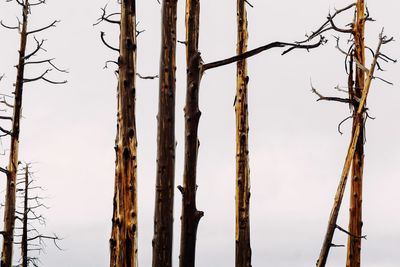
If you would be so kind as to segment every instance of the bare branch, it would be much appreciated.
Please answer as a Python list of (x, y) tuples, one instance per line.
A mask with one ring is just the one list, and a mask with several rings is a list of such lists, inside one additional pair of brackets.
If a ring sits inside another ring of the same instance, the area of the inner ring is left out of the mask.
[(56, 24), (60, 22), (59, 20), (54, 20), (52, 23), (42, 28), (28, 32), (27, 31), (27, 35), (33, 34), (36, 33), (43, 31), (52, 27), (56, 27)]
[(299, 43), (276, 42), (270, 43), (266, 45), (253, 49), (241, 54), (225, 59), (209, 63), (203, 65), (202, 70), (203, 72), (210, 69), (230, 64), (256, 55), (267, 50), (274, 48), (279, 48), (290, 47), (282, 53), (282, 55), (286, 54), (291, 51), (295, 49), (304, 49), (309, 50), (318, 47), (326, 42), (324, 37), (320, 36), (320, 39), (317, 43), (308, 45), (303, 45)]
[(120, 21), (109, 19), (112, 17), (116, 15), (120, 15), (122, 13), (117, 12), (106, 15), (106, 9), (108, 5), (107, 3), (104, 7), (105, 8), (101, 8), (102, 11), (102, 15), (101, 16), (96, 23), (93, 24), (93, 26), (95, 26), (99, 24), (103, 21), (105, 21), (112, 24), (116, 24), (120, 25)]
[(139, 73), (136, 73), (137, 76), (141, 79), (146, 79), (144, 80), (148, 79), (152, 79), (150, 80), (155, 79), (159, 78), (159, 76), (158, 75), (150, 76), (143, 76)]
[(19, 25), (17, 26), (9, 26), (4, 24), (2, 20), (0, 21), (0, 25), (7, 29), (15, 30), (19, 30)]
[(105, 34), (102, 30), (101, 32), (101, 36), (100, 34), (101, 39), (105, 46), (111, 49), (112, 50), (119, 52), (119, 49), (113, 47), (106, 42), (104, 38)]

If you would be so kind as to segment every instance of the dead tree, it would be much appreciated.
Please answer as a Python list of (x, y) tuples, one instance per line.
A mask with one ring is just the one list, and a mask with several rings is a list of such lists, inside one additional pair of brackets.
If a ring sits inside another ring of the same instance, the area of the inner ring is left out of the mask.
[[(358, 137), (352, 162), (350, 199), (350, 218), (348, 231), (352, 234), (348, 236), (347, 257), (346, 267), (360, 267), (361, 253), (361, 239), (356, 237), (362, 236), (362, 190), (363, 178), (364, 156), (364, 126), (364, 114), (359, 114), (353, 111), (353, 136), (358, 124), (360, 124), (360, 133)], [(366, 17), (364, 0), (357, 0), (355, 21), (353, 25), (354, 51), (354, 60), (363, 66), (365, 65), (365, 51), (364, 36)], [(361, 98), (364, 90), (365, 73), (364, 69), (357, 67), (355, 71), (355, 83), (351, 98)], [(354, 106), (354, 111), (359, 108), (359, 103), (356, 102)]]
[(175, 130), (175, 94), (176, 64), (175, 60), (176, 54), (176, 29), (177, 7), (177, 0), (162, 0), (161, 51), (159, 77), (159, 103), (157, 119), (157, 161), (154, 223), (154, 232), (152, 244), (153, 248), (152, 267), (171, 267), (172, 263), (173, 222), (173, 210), (175, 182)]
[(182, 194), (181, 238), (179, 264), (180, 267), (188, 267), (195, 266), (195, 251), (197, 231), (199, 221), (203, 215), (203, 211), (198, 211), (196, 205), (196, 196), (197, 186), (196, 182), (197, 164), (198, 149), (199, 145), (198, 136), (198, 126), (201, 113), (199, 109), (199, 90), (201, 75), (201, 58), (198, 49), (199, 30), (200, 8), (200, 0), (186, 0), (186, 47), (187, 79), (186, 104), (184, 108), (185, 126), (185, 144), (183, 186), (178, 187)]
[[(53, 59), (46, 59), (32, 62), (31, 58), (37, 54), (43, 47), (45, 40), (40, 41), (34, 37), (36, 44), (35, 48), (31, 53), (26, 53), (28, 38), (29, 37), (55, 26), (59, 21), (56, 20), (44, 27), (32, 30), (28, 30), (28, 17), (33, 6), (39, 6), (45, 2), (43, 0), (39, 0), (35, 2), (31, 2), (27, 0), (22, 1), (16, 0), (16, 3), (22, 7), (22, 20), (18, 20), (18, 25), (14, 27), (6, 25), (2, 22), (1, 25), (6, 28), (19, 30), (20, 34), (20, 43), (19, 56), (17, 68), (17, 76), (15, 85), (12, 124), (12, 131), (2, 132), (11, 136), (11, 140), (10, 151), (8, 168), (5, 172), (7, 176), (7, 180), (5, 206), (3, 240), (3, 246), (1, 260), (1, 267), (9, 267), (12, 265), (13, 245), (13, 237), (15, 222), (16, 181), (18, 163), (19, 137), (23, 90), (24, 84), (41, 80), (53, 84), (63, 84), (67, 81), (55, 81), (48, 78), (47, 76), (50, 71), (55, 70), (62, 72), (67, 72), (54, 66)], [(24, 78), (25, 67), (29, 65), (37, 65), (39, 64), (47, 64), (51, 66), (40, 75), (33, 78)]]
[(20, 234), (16, 234), (15, 237), (21, 239), (13, 243), (21, 246), (21, 256), (20, 263), (14, 266), (26, 267), (31, 266), (40, 266), (40, 260), (38, 256), (42, 251), (43, 253), (46, 240), (51, 240), (58, 249), (61, 249), (57, 242), (61, 240), (56, 234), (50, 235), (41, 234), (38, 227), (45, 224), (45, 217), (39, 213), (41, 209), (49, 209), (46, 205), (42, 203), (43, 198), (37, 191), (43, 190), (42, 187), (34, 185), (33, 173), (30, 170), (30, 164), (26, 164), (19, 174), (21, 177), (17, 179), (17, 190), (18, 194), (17, 197), (22, 199), (21, 211), (16, 210), (16, 219), (21, 223), (21, 227), (16, 227), (16, 230), (21, 232)]
[[(114, 48), (105, 41), (103, 31), (101, 34), (101, 38), (104, 44), (111, 49), (119, 52), (119, 57), (117, 62), (118, 68), (118, 86), (117, 99), (118, 103), (117, 122), (117, 132), (115, 149), (116, 153), (115, 183), (113, 205), (112, 231), (110, 241), (110, 267), (138, 266), (137, 251), (138, 253), (137, 234), (137, 143), (135, 104), (136, 86), (135, 88), (136, 66), (137, 35), (136, 26), (136, 7), (135, 0), (120, 1), (120, 13), (116, 13), (106, 14), (106, 7), (102, 9), (103, 13), (97, 24), (102, 21), (118, 25), (120, 29), (119, 49)], [(120, 20), (113, 20), (114, 16), (120, 16)]]
[(199, 91), (201, 78), (204, 72), (211, 69), (238, 62), (255, 55), (273, 48), (287, 48), (282, 54), (285, 54), (295, 49), (312, 49), (324, 44), (325, 40), (322, 36), (318, 42), (311, 44), (290, 43), (282, 42), (274, 42), (246, 52), (242, 51), (238, 55), (225, 59), (205, 64), (204, 65), (198, 48), (199, 30), (200, 0), (186, 0), (186, 28), (187, 74), (186, 104), (184, 109), (185, 115), (185, 145), (183, 186), (177, 186), (182, 194), (181, 238), (180, 247), (180, 267), (195, 267), (195, 253), (197, 230), (199, 221), (203, 215), (202, 211), (197, 210), (196, 205), (196, 201), (197, 179), (196, 175), (198, 150), (199, 146), (198, 135), (198, 127), (201, 114), (199, 107)]
[[(250, 172), (249, 159), (248, 136), (249, 127), (248, 110), (248, 86), (249, 78), (247, 74), (247, 60), (237, 61), (235, 109), (236, 115), (236, 228), (236, 244), (235, 251), (236, 257), (235, 261), (236, 267), (251, 267), (251, 262), (250, 223)], [(247, 51), (247, 42), (248, 38), (247, 23), (246, 0), (237, 0), (237, 53), (241, 54)]]
[[(334, 233), (336, 229), (346, 233), (349, 237), (347, 266), (359, 266), (360, 260), (359, 254), (360, 250), (361, 239), (366, 238), (361, 233), (361, 182), (360, 177), (362, 177), (364, 135), (365, 127), (365, 120), (369, 117), (367, 113), (366, 102), (372, 79), (377, 78), (384, 81), (385, 80), (374, 75), (375, 69), (382, 70), (378, 60), (389, 61), (395, 61), (381, 53), (381, 46), (391, 41), (393, 38), (387, 38), (382, 32), (379, 37), (379, 43), (376, 51), (371, 50), (373, 57), (371, 65), (369, 69), (365, 67), (364, 27), (365, 21), (372, 20), (369, 16), (368, 12), (364, 15), (364, 6), (362, 2), (362, 11), (360, 11), (360, 2), (357, 2), (336, 11), (333, 15), (329, 15), (327, 21), (316, 31), (311, 36), (332, 30), (338, 33), (345, 33), (350, 34), (351, 38), (350, 46), (346, 51), (340, 47), (339, 40), (336, 36), (337, 42), (336, 48), (345, 56), (345, 63), (348, 79), (347, 98), (337, 97), (325, 97), (314, 88), (311, 89), (318, 97), (318, 101), (322, 100), (339, 102), (349, 104), (353, 114), (339, 124), (339, 133), (341, 124), (349, 118), (353, 118), (353, 127), (351, 141), (349, 146), (334, 202), (330, 215), (327, 229), (319, 257), (316, 266), (321, 267), (326, 265), (327, 260), (330, 248), (339, 246), (332, 243)], [(352, 165), (352, 184), (350, 216), (351, 221), (350, 225), (356, 228), (350, 228), (348, 232), (336, 224), (345, 189), (349, 171)], [(353, 8), (356, 7), (356, 19), (349, 28), (340, 28), (334, 23), (334, 18), (341, 13)], [(354, 84), (354, 75), (356, 81)]]

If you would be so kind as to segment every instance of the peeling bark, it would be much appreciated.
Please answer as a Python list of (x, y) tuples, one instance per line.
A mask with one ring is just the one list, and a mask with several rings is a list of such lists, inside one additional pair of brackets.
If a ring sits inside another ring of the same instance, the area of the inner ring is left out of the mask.
[(157, 118), (158, 122), (157, 145), (157, 164), (155, 205), (153, 247), (153, 252), (152, 267), (171, 267), (172, 263), (173, 222), (173, 214), (175, 162), (175, 84), (176, 77), (175, 75), (176, 69), (176, 29), (177, 7), (177, 0), (164, 0), (162, 4), (162, 23), (161, 28), (162, 32), (161, 42), (160, 74), (159, 77), (159, 109)]
[(25, 0), (22, 9), (22, 28), (20, 34), (20, 40), (19, 59), (17, 69), (17, 76), (14, 95), (15, 95), (12, 126), (9, 163), (7, 170), (7, 180), (6, 193), (4, 217), (4, 231), (3, 246), (1, 258), (1, 267), (11, 267), (12, 265), (15, 220), (16, 188), (16, 181), (18, 165), (19, 136), (20, 130), (20, 122), (22, 107), (23, 84), (24, 80), (24, 75), (25, 57), (27, 41), (27, 28), (29, 8), (28, 0)]
[[(360, 134), (358, 138), (352, 164), (350, 202), (349, 233), (352, 233), (348, 237), (347, 258), (346, 267), (360, 267), (361, 257), (361, 238), (354, 238), (362, 235), (362, 189), (363, 177), (364, 155), (364, 114), (357, 114), (354, 111), (353, 132), (354, 133), (358, 121), (361, 124), (360, 129)], [(354, 24), (354, 36), (355, 48), (354, 53), (355, 57), (360, 64), (364, 66), (365, 64), (365, 47), (364, 40), (365, 18), (365, 5), (364, 0), (358, 0), (356, 4), (356, 20)], [(358, 67), (357, 66), (356, 71), (354, 94), (356, 98), (360, 98), (363, 92), (365, 76), (364, 70)], [(357, 103), (355, 106), (355, 110), (359, 109)]]
[(203, 211), (198, 211), (196, 205), (196, 196), (197, 186), (196, 182), (197, 162), (199, 144), (198, 135), (198, 127), (201, 114), (199, 107), (199, 92), (201, 77), (201, 71), (202, 67), (200, 54), (198, 50), (199, 28), (200, 4), (200, 0), (186, 0), (186, 44), (187, 74), (186, 104), (184, 109), (185, 117), (185, 145), (184, 164), (183, 187), (180, 188), (182, 195), (181, 237), (179, 264), (180, 267), (195, 267), (195, 254), (198, 223), (203, 215)]
[(112, 225), (112, 230), (110, 242), (110, 267), (138, 267), (137, 256), (138, 247), (137, 240), (137, 141), (135, 110), (135, 100), (136, 90), (135, 86), (136, 68), (136, 9), (134, 0), (121, 1), (121, 10), (120, 43), (119, 47), (120, 54), (118, 62), (119, 66), (118, 97), (118, 118), (116, 144), (116, 157), (115, 186)]
[[(248, 122), (248, 84), (249, 78), (247, 75), (247, 60), (237, 61), (237, 82), (235, 108), (236, 116), (236, 262), (236, 267), (251, 267), (251, 261), (250, 228), (250, 216), (249, 212), (250, 196), (250, 175), (248, 143), (248, 133), (249, 129)], [(244, 0), (237, 0), (237, 55), (247, 52), (247, 42), (248, 38), (247, 25), (247, 14)]]

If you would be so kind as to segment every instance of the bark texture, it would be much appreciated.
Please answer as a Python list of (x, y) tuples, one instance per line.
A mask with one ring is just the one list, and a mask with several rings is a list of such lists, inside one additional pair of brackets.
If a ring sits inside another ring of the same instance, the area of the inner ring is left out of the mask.
[[(248, 134), (249, 129), (248, 120), (248, 92), (247, 87), (249, 79), (247, 75), (247, 64), (246, 60), (237, 61), (237, 73), (236, 100), (235, 104), (236, 120), (236, 262), (236, 267), (251, 267), (251, 261), (250, 224), (249, 203), (250, 205), (250, 169), (249, 165)], [(247, 52), (247, 40), (248, 40), (246, 4), (244, 0), (237, 0), (237, 55)]]
[(3, 246), (1, 260), (1, 267), (11, 267), (12, 265), (13, 247), (15, 222), (16, 186), (16, 181), (18, 165), (19, 138), (20, 128), (20, 122), (22, 107), (22, 101), (24, 77), (25, 57), (27, 41), (27, 28), (29, 8), (29, 4), (28, 0), (25, 0), (22, 9), (22, 26), (20, 34), (20, 39), (19, 60), (17, 68), (17, 77), (15, 85), (13, 118), (12, 125), (10, 151), (9, 162), (7, 170), (8, 171), (7, 176), (6, 197), (5, 202)]
[[(356, 238), (362, 235), (362, 191), (363, 177), (364, 155), (364, 113), (359, 114), (355, 113), (359, 106), (355, 105), (353, 125), (353, 132), (354, 132), (358, 122), (361, 124), (360, 129), (360, 134), (358, 138), (355, 152), (353, 158), (351, 180), (350, 207), (350, 219), (348, 232), (352, 234), (348, 236), (347, 258), (346, 267), (360, 267), (361, 257), (361, 238)], [(354, 55), (358, 62), (364, 66), (365, 64), (365, 49), (364, 40), (365, 18), (365, 5), (364, 0), (357, 0), (356, 9), (356, 20), (354, 24), (354, 40), (355, 44)], [(357, 67), (355, 73), (355, 81), (354, 94), (356, 98), (361, 98), (364, 89), (365, 73), (361, 68)]]
[(186, 0), (186, 37), (187, 79), (186, 104), (184, 109), (185, 117), (185, 147), (184, 164), (183, 187), (179, 187), (182, 194), (181, 237), (179, 267), (195, 267), (195, 255), (197, 232), (199, 221), (203, 215), (203, 211), (198, 211), (196, 205), (196, 196), (197, 186), (196, 182), (197, 162), (199, 144), (198, 137), (198, 127), (201, 114), (199, 107), (199, 91), (201, 76), (201, 57), (198, 50), (199, 28), (200, 4), (200, 0)]
[[(381, 32), (379, 43), (375, 53), (375, 55), (367, 76), (364, 82), (364, 84), (358, 107), (354, 112), (355, 118), (351, 142), (348, 150), (339, 185), (335, 197), (334, 203), (330, 214), (327, 231), (324, 240), (320, 255), (316, 265), (319, 267), (324, 267), (326, 264), (329, 251), (332, 245), (332, 241), (335, 229), (337, 228), (337, 220), (341, 204), (343, 197), (347, 179), (350, 168), (354, 159), (362, 128), (364, 127), (364, 120), (360, 120), (365, 112), (365, 106), (376, 66), (380, 53), (381, 45), (384, 43), (385, 39)], [(350, 232), (351, 236), (355, 239), (361, 239), (362, 235), (357, 236)]]
[(135, 100), (136, 90), (135, 86), (136, 66), (136, 9), (134, 0), (125, 0), (121, 2), (120, 54), (118, 61), (119, 67), (118, 96), (118, 117), (116, 144), (116, 156), (115, 189), (113, 207), (112, 230), (110, 242), (110, 267), (138, 267), (137, 256), (138, 247), (137, 240), (137, 140), (135, 113)]
[(175, 162), (175, 83), (176, 63), (175, 59), (176, 51), (176, 29), (177, 7), (177, 0), (165, 0), (162, 2), (161, 47), (159, 83), (159, 109), (158, 113), (157, 160), (156, 187), (155, 205), (153, 247), (153, 252), (152, 267), (171, 267), (172, 263), (173, 220), (173, 213)]

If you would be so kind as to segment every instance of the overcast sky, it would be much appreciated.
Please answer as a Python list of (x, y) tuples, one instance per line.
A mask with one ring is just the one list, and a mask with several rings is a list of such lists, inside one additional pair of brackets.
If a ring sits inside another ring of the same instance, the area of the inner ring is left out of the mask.
[[(69, 75), (50, 73), (50, 77), (69, 80), (67, 85), (55, 86), (42, 82), (26, 84), (24, 93), (20, 143), (20, 160), (34, 163), (38, 182), (48, 189), (43, 193), (51, 198), (45, 201), (52, 208), (47, 211), (47, 233), (55, 232), (64, 238), (61, 244), (65, 251), (58, 251), (49, 243), (46, 255), (41, 255), (43, 266), (76, 267), (108, 266), (108, 242), (111, 226), (115, 155), (113, 150), (116, 128), (116, 79), (112, 69), (103, 70), (105, 60), (116, 59), (117, 54), (102, 45), (99, 36), (101, 30), (106, 32), (106, 38), (111, 44), (118, 45), (118, 32), (115, 26), (101, 25), (93, 27), (107, 0), (77, 1), (49, 1), (47, 5), (33, 10), (29, 28), (40, 27), (55, 19), (62, 20), (58, 26), (36, 36), (48, 39), (40, 58), (56, 57), (56, 64), (70, 70)], [(338, 123), (350, 114), (347, 104), (315, 102), (316, 96), (310, 92), (310, 80), (325, 95), (341, 94), (332, 89), (337, 85), (346, 86), (343, 58), (332, 40), (323, 47), (313, 51), (294, 51), (282, 58), (279, 50), (270, 51), (249, 60), (250, 161), (252, 186), (251, 219), (253, 266), (288, 267), (313, 266), (318, 256), (350, 138), (351, 122), (344, 123), (341, 136), (337, 130)], [(233, 103), (235, 92), (235, 65), (208, 71), (202, 79), (200, 98), (201, 118), (199, 130), (200, 146), (198, 168), (198, 208), (206, 212), (199, 226), (197, 249), (197, 267), (216, 266), (230, 267), (234, 265), (235, 120)], [(367, 121), (367, 141), (365, 149), (365, 167), (363, 231), (369, 238), (361, 244), (363, 267), (399, 267), (400, 218), (399, 211), (400, 144), (399, 101), (400, 69), (398, 65), (385, 64), (387, 71), (381, 75), (396, 85), (390, 86), (374, 79), (368, 102), (369, 114), (377, 119)], [(156, 170), (156, 118), (158, 102), (158, 80), (137, 80), (137, 102), (139, 214), (139, 266), (151, 266), (151, 241), (153, 233), (154, 192)], [(329, 11), (347, 5), (349, 1), (339, 0), (271, 1), (253, 0), (254, 9), (249, 8), (249, 49), (271, 42), (299, 40), (322, 23)], [(236, 32), (236, 0), (202, 0), (201, 5), (200, 49), (205, 63), (235, 54)], [(137, 1), (138, 28), (146, 31), (138, 37), (138, 71), (143, 75), (154, 75), (158, 73), (160, 45), (160, 6), (156, 0)], [(376, 45), (379, 32), (383, 25), (387, 34), (399, 39), (398, 12), (400, 5), (397, 0), (367, 1), (371, 15), (377, 22), (367, 24), (366, 41), (373, 49)], [(176, 185), (181, 184), (183, 159), (183, 109), (185, 94), (185, 53), (183, 45), (177, 44), (177, 65), (176, 138), (177, 142)], [(13, 87), (19, 37), (16, 31), (0, 29), (0, 72), (6, 75), (0, 85), (1, 93), (11, 94)], [(181, 197), (176, 189), (175, 207), (174, 266), (178, 263)], [(15, 3), (0, 2), (0, 19), (12, 25), (21, 12)], [(344, 266), (346, 255), (344, 247), (331, 250), (328, 266)], [(178, 40), (184, 40), (184, 1), (179, 1), (178, 20)], [(339, 224), (347, 229), (349, 204), (347, 196), (341, 208)], [(399, 42), (384, 46), (384, 52), (395, 58), (400, 58)], [(333, 239), (336, 244), (346, 244), (347, 237), (338, 231)], [(33, 77), (41, 72), (39, 68), (26, 69), (26, 77)], [(5, 176), (0, 181), (1, 198), (4, 198)], [(110, 12), (119, 10), (114, 1), (109, 1)], [(339, 21), (346, 23), (352, 21), (352, 12)], [(0, 156), (2, 166), (6, 166), (7, 156)], [(3, 138), (3, 150), (8, 148), (8, 141)]]

